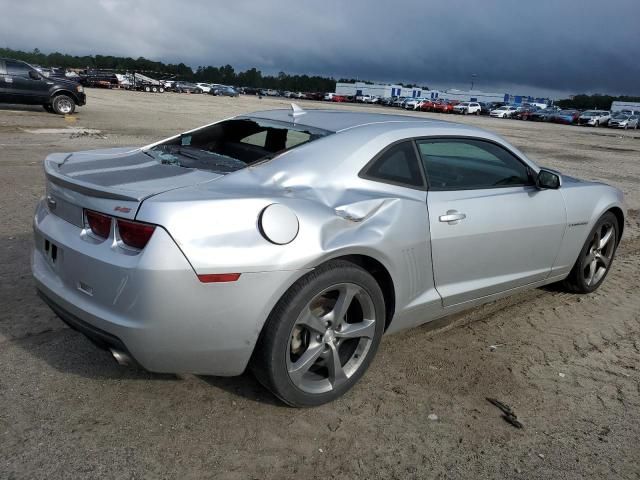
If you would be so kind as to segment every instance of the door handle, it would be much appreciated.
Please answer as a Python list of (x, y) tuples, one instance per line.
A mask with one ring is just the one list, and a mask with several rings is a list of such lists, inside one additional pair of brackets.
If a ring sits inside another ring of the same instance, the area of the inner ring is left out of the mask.
[(466, 218), (466, 214), (458, 212), (457, 210), (448, 210), (445, 215), (439, 216), (439, 221), (448, 223), (454, 225), (460, 221)]

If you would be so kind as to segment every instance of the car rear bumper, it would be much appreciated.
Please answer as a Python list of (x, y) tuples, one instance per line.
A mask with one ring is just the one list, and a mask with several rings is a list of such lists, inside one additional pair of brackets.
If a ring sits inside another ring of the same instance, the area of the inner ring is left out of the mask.
[[(264, 323), (274, 305), (286, 290), (305, 271), (279, 271), (252, 273), (242, 273), (238, 281), (225, 283), (201, 283), (189, 263), (168, 233), (159, 226), (144, 250), (138, 254), (125, 254), (107, 240), (101, 243), (87, 240), (80, 228), (51, 213), (41, 201), (34, 217), (34, 249), (32, 255), (32, 270), (37, 289), (54, 311), (66, 322), (101, 346), (125, 352), (148, 371), (166, 373), (190, 373), (229, 376), (241, 374), (245, 369)], [(51, 253), (55, 244), (56, 250), (55, 261)]]

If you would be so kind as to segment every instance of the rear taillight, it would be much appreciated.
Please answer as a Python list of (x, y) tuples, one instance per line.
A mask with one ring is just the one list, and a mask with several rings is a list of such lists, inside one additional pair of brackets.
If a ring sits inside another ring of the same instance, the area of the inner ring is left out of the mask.
[(87, 225), (93, 234), (97, 237), (105, 239), (109, 237), (111, 230), (112, 220), (116, 221), (118, 236), (124, 245), (138, 249), (143, 249), (150, 239), (155, 229), (154, 225), (121, 219), (90, 210), (85, 210), (84, 212)]
[(143, 249), (150, 239), (155, 229), (155, 226), (143, 223), (135, 222), (121, 219), (117, 219), (117, 225), (120, 238), (125, 245), (138, 249)]
[(109, 237), (111, 227), (112, 217), (93, 211), (89, 210), (85, 210), (85, 215), (86, 221), (92, 233), (97, 236), (101, 238), (105, 238)]

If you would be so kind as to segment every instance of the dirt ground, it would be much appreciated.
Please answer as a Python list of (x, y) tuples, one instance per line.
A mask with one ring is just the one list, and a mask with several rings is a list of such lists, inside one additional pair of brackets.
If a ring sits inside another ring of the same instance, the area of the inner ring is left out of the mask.
[[(316, 409), (294, 410), (280, 404), (248, 375), (236, 378), (161, 376), (118, 366), (107, 354), (67, 327), (36, 297), (29, 269), (32, 212), (44, 188), (41, 160), (50, 152), (141, 144), (235, 114), (286, 105), (284, 100), (243, 97), (237, 99), (181, 94), (158, 95), (119, 91), (89, 90), (87, 105), (71, 118), (55, 116), (35, 107), (0, 106), (0, 479), (180, 478), (184, 479), (341, 478), (378, 479), (468, 478), (479, 479), (640, 479), (640, 132), (594, 129), (484, 118), (445, 117), (499, 132), (541, 164), (582, 178), (603, 180), (624, 190), (629, 208), (625, 234), (609, 277), (597, 293), (583, 297), (540, 288), (470, 311), (437, 328), (428, 325), (385, 338), (371, 369), (354, 389), (340, 400)], [(512, 405), (525, 427), (519, 431), (501, 419), (499, 410), (485, 400), (488, 395)], [(319, 107), (320, 103), (300, 101), (303, 108)], [(328, 105), (339, 109), (364, 107)]]

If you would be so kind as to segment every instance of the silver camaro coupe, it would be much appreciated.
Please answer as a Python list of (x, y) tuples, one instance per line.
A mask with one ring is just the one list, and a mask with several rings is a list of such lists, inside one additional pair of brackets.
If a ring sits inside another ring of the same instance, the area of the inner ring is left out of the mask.
[(50, 154), (44, 161), (48, 189), (35, 214), (32, 271), (41, 296), (66, 323), (111, 352), (122, 363), (135, 362), (149, 371), (234, 376), (250, 368), (260, 382), (290, 406), (314, 406), (330, 401), (347, 392), (367, 370), (384, 334), (408, 328), (526, 289), (557, 282), (573, 293), (591, 293), (605, 280), (623, 231), (625, 210), (621, 191), (601, 183), (580, 180), (541, 168), (499, 136), (470, 126), (415, 117), (341, 111), (303, 110), (293, 104), (291, 110), (264, 111), (230, 118), (142, 147)]

